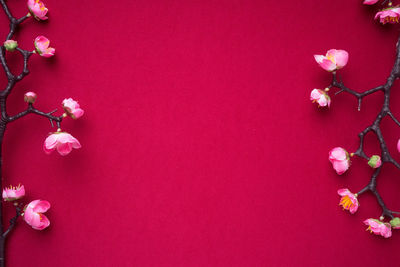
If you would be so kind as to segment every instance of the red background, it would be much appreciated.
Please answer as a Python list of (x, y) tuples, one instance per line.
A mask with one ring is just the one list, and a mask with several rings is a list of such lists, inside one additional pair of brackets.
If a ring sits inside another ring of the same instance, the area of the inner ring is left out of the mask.
[[(327, 159), (329, 149), (340, 145), (353, 152), (358, 146), (357, 134), (373, 120), (380, 108), (383, 98), (380, 93), (365, 98), (361, 112), (356, 111), (356, 98), (345, 94), (334, 97), (330, 110), (320, 110), (308, 100), (312, 88), (325, 88), (332, 77), (314, 63), (313, 54), (324, 54), (329, 48), (346, 49), (350, 55), (349, 63), (341, 72), (346, 85), (359, 92), (383, 84), (392, 67), (399, 27), (384, 27), (373, 21), (375, 7), (362, 6), (361, 1), (293, 1), (219, 0), (186, 1), (182, 0), (66, 1), (46, 0), (50, 21), (42, 23), (32, 20), (25, 22), (16, 37), (22, 48), (32, 49), (32, 39), (41, 34), (47, 36), (56, 50), (56, 56), (49, 60), (35, 56), (30, 63), (31, 73), (15, 89), (9, 99), (9, 113), (14, 114), (24, 109), (23, 94), (30, 90), (38, 92), (37, 107), (45, 112), (60, 106), (65, 97), (77, 99), (85, 110), (85, 116), (76, 121), (65, 119), (62, 127), (81, 141), (83, 148), (65, 157), (43, 154), (42, 144), (51, 128), (47, 119), (31, 115), (8, 126), (3, 148), (5, 184), (22, 182), (27, 190), (26, 202), (39, 198), (51, 201), (52, 207), (47, 214), (52, 225), (43, 232), (33, 230), (21, 220), (7, 242), (7, 266), (339, 266), (396, 265), (400, 257), (397, 253), (400, 234), (396, 231), (388, 241), (365, 232), (364, 218), (379, 217), (381, 210), (370, 193), (360, 196), (361, 208), (354, 216), (339, 209), (336, 190), (345, 186), (356, 192), (366, 185), (372, 172), (363, 160), (354, 159), (351, 169), (343, 176), (336, 176)], [(400, 171), (385, 164), (377, 186), (390, 209), (399, 210)], [(382, 128), (396, 159), (400, 159), (394, 148), (400, 131), (389, 119), (385, 119)], [(400, 94), (397, 83), (392, 92), (392, 111), (400, 117)], [(19, 17), (26, 13), (25, 1), (8, 1), (14, 14)], [(367, 136), (367, 152), (379, 152), (375, 136)], [(8, 23), (1, 13), (1, 36), (5, 36)], [(13, 54), (8, 60), (18, 65), (20, 57)], [(12, 208), (7, 208), (7, 221), (13, 214)]]

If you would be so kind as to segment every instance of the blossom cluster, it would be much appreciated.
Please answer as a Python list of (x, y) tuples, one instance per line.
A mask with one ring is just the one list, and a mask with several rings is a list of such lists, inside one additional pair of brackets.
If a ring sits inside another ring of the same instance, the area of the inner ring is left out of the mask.
[[(389, 0), (389, 6), (376, 13), (375, 18), (380, 20), (380, 23), (384, 24), (388, 23), (392, 24), (399, 23), (400, 21), (400, 6), (392, 6), (392, 4)], [(367, 5), (371, 5), (375, 4), (380, 0), (365, 0), (363, 3)]]
[[(34, 229), (37, 230), (42, 230), (48, 227), (50, 223), (49, 219), (43, 214), (51, 207), (49, 201), (39, 200), (32, 201), (23, 208), (23, 213), (18, 215), (23, 216), (24, 221)], [(25, 195), (25, 189), (23, 185), (19, 185), (17, 186), (12, 186), (3, 189), (2, 196), (5, 201), (14, 202), (14, 206), (19, 206), (18, 200), (22, 199)]]

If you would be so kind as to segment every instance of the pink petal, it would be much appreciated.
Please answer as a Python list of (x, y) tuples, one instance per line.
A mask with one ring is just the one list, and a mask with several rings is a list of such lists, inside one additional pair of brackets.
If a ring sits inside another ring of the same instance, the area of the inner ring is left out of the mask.
[(57, 145), (57, 151), (58, 151), (60, 155), (64, 156), (68, 154), (72, 151), (72, 144), (70, 143), (61, 143)]
[(372, 5), (378, 2), (378, 0), (366, 0), (362, 3), (368, 5)]
[(324, 59), (320, 65), (322, 68), (328, 71), (334, 71), (336, 68), (336, 64), (331, 61), (332, 60)]
[(40, 200), (33, 208), (33, 212), (38, 212), (42, 213), (47, 211), (50, 207), (50, 203), (48, 201)]
[(336, 64), (338, 68), (342, 68), (343, 67), (347, 64), (348, 60), (348, 52), (344, 50), (336, 50), (335, 57)]

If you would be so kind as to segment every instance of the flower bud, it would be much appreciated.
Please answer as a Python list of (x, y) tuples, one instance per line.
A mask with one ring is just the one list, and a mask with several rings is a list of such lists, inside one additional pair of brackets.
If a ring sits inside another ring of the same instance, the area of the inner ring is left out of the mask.
[(400, 229), (400, 218), (396, 217), (390, 221), (390, 223), (393, 229)]
[(344, 149), (340, 147), (336, 147), (330, 151), (329, 154), (329, 159), (333, 166), (333, 167), (337, 173), (338, 174), (340, 175), (344, 173), (350, 166), (350, 160), (348, 152)]
[(25, 102), (33, 104), (35, 101), (37, 97), (36, 93), (32, 92), (27, 92), (26, 94), (25, 92), (24, 99)]
[(12, 52), (18, 47), (18, 45), (17, 41), (12, 40), (8, 40), (4, 42), (4, 46), (7, 51)]
[(368, 165), (373, 168), (379, 168), (382, 164), (380, 156), (376, 155), (373, 155), (368, 162)]
[(331, 100), (327, 92), (320, 89), (313, 89), (311, 92), (310, 96), (310, 100), (314, 103), (318, 103), (318, 106), (321, 107), (325, 107), (325, 106), (329, 107), (331, 102)]

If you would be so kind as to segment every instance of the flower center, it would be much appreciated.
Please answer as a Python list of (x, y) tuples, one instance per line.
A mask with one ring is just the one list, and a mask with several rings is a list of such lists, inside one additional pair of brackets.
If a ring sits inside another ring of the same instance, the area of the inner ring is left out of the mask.
[(344, 208), (343, 209), (349, 210), (349, 209), (355, 205), (353, 203), (349, 196), (343, 196), (339, 204), (340, 205)]

